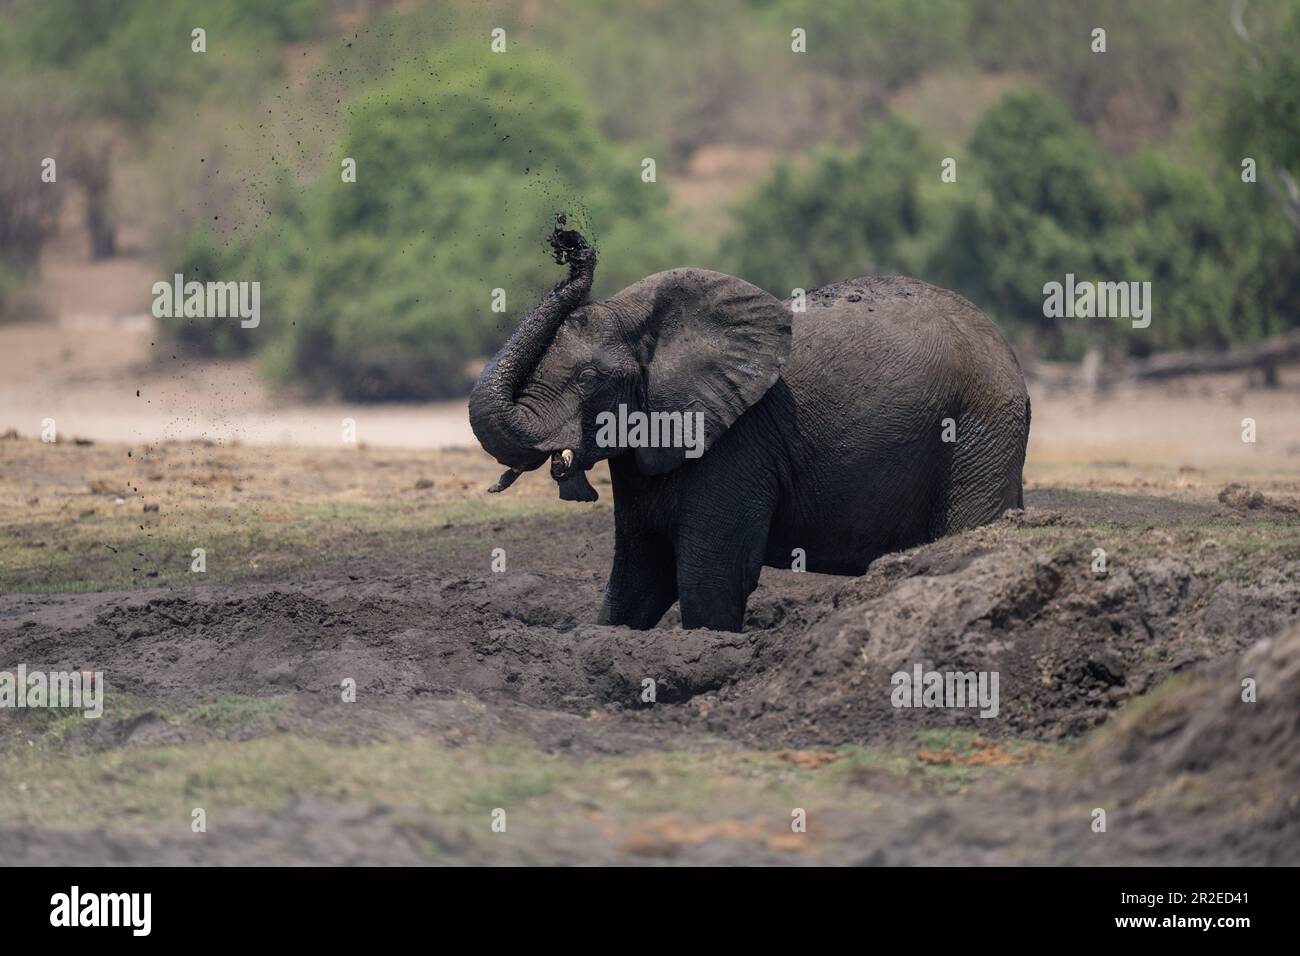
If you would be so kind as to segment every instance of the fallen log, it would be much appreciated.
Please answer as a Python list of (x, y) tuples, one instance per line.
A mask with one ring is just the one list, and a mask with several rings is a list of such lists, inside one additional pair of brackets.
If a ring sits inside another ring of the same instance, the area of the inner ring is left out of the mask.
[(1217, 352), (1170, 352), (1155, 355), (1129, 363), (1131, 376), (1141, 380), (1160, 380), (1185, 375), (1217, 373), (1258, 369), (1264, 373), (1265, 385), (1272, 387), (1277, 385), (1277, 365), (1300, 360), (1300, 329), (1255, 343)]

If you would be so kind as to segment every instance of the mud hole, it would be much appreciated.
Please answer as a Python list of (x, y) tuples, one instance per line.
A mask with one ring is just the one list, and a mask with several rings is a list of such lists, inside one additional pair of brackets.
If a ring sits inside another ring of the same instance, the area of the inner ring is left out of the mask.
[[(420, 734), (447, 741), (521, 734), (543, 751), (584, 756), (666, 750), (906, 745), (922, 729), (965, 728), (986, 737), (1076, 743), (1130, 700), (1183, 673), (1190, 682), (1143, 721), (1090, 734), (1082, 751), (1088, 778), (1122, 807), (1112, 819), (1131, 824), (1159, 808), (1144, 795), (1159, 784), (1183, 809), (1121, 839), (1088, 841), (1088, 814), (1101, 798), (1075, 775), (1026, 773), (1013, 784), (957, 802), (901, 799), (865, 827), (848, 811), (824, 815), (844, 832), (830, 858), (841, 861), (944, 862), (1299, 861), (1300, 632), (1293, 632), (1300, 606), (1297, 553), (1267, 554), (1242, 573), (1211, 540), (1185, 553), (1133, 554), (1094, 571), (1095, 553), (1172, 522), (1209, 521), (1224, 514), (1211, 505), (1042, 491), (1028, 496), (1028, 509), (993, 526), (880, 560), (860, 579), (765, 570), (742, 635), (680, 630), (674, 613), (646, 633), (593, 625), (612, 538), (608, 511), (511, 523), (512, 538), (531, 542), (504, 574), (493, 574), (472, 539), (442, 548), (434, 533), (427, 560), (327, 574), (291, 587), (246, 586), (3, 599), (0, 609), (2, 659), (50, 670), (101, 669), (112, 692), (146, 704), (127, 721), (108, 715), (74, 744), (84, 750), (173, 741), (177, 732), (146, 709), (232, 696), (292, 696), (297, 706), (277, 724), (352, 739)], [(237, 813), (231, 825), (267, 835), (201, 851), (155, 834), (135, 844), (110, 834), (64, 834), (68, 854), (93, 843), (106, 861), (258, 862), (291, 844), (316, 862), (420, 862), (401, 834), (413, 827), (445, 852), (457, 853), (455, 836), (391, 810), (299, 799), (273, 814)], [(982, 721), (974, 710), (893, 708), (890, 675), (918, 664), (926, 670), (999, 672), (999, 719)], [(555, 861), (596, 862), (630, 851), (558, 831), (541, 837)], [(6, 857), (50, 859), (52, 837), (40, 828), (3, 824), (0, 845)], [(1262, 700), (1241, 720), (1240, 680), (1258, 679)], [(710, 863), (718, 847), (703, 839), (679, 858)], [(341, 708), (338, 689), (345, 678), (356, 680), (358, 705)], [(337, 834), (308, 852), (303, 832)], [(1295, 521), (1294, 515), (1234, 516), (1234, 521)], [(640, 700), (645, 679), (656, 681), (657, 703)], [(1236, 800), (1250, 816), (1223, 813)]]

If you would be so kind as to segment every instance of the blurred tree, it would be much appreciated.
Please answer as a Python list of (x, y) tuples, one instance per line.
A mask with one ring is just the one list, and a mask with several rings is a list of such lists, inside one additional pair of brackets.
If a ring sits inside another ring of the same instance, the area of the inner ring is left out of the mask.
[(1034, 330), (1049, 354), (1063, 354), (1075, 328), (1090, 338), (1092, 327), (1064, 325), (1063, 320), (1043, 316), (1043, 285), (1073, 272), (1082, 279), (1099, 275), (1105, 243), (1099, 240), (1120, 221), (1122, 210), (1115, 184), (1105, 177), (1101, 151), (1089, 131), (1072, 120), (1063, 104), (1043, 91), (1014, 91), (987, 112), (971, 136), (961, 203), (947, 235), (936, 243), (928, 273), (990, 311), (999, 321)]
[(0, 255), (14, 265), (33, 265), (38, 259), (42, 245), (55, 229), (65, 190), (59, 188), (60, 178), (48, 183), (42, 178), (47, 172), (43, 165), (47, 158), (56, 161), (49, 174), (68, 176), (68, 171), (59, 169), (58, 163), (75, 137), (72, 122), (75, 115), (74, 97), (68, 89), (57, 83), (51, 86), (42, 81), (13, 78), (0, 91)]
[(798, 26), (807, 32), (809, 56), (814, 69), (826, 70), (840, 77), (863, 76), (884, 92), (893, 92), (939, 66), (950, 69), (965, 62), (964, 45), (972, 14), (972, 0), (930, 0), (920, 3), (910, 0), (750, 0), (752, 6), (764, 11), (769, 21), (780, 25), (788, 43), (789, 31)]
[(870, 128), (865, 146), (854, 152), (828, 148), (814, 155), (811, 167), (803, 171), (783, 161), (772, 176), (736, 213), (736, 228), (724, 243), (722, 255), (730, 270), (781, 297), (788, 296), (793, 288), (812, 289), (827, 283), (872, 272), (911, 271), (920, 263), (909, 244), (927, 230), (926, 215), (921, 199), (920, 176), (923, 168), (939, 173), (936, 160), (923, 147), (915, 129), (894, 118)]
[[(1284, 248), (1289, 238), (1280, 220), (1269, 225), (1260, 218), (1267, 204), (1260, 195), (1243, 195), (1229, 177), (1208, 175), (1196, 166), (1177, 162), (1166, 153), (1151, 149), (1138, 156), (1127, 168), (1129, 184), (1138, 196), (1139, 209), (1115, 235), (1107, 253), (1109, 274), (1152, 280), (1157, 309), (1150, 329), (1138, 331), (1118, 326), (1130, 352), (1140, 355), (1171, 348), (1208, 348), (1261, 338), (1283, 328), (1276, 289), (1268, 289), (1283, 273), (1274, 272), (1271, 280), (1259, 273), (1280, 238)], [(1294, 290), (1297, 269), (1288, 269)]]
[[(544, 238), (561, 209), (592, 238), (601, 254), (597, 294), (608, 293), (650, 272), (682, 264), (687, 246), (673, 235), (662, 185), (641, 181), (640, 152), (615, 148), (596, 131), (589, 99), (579, 83), (548, 58), (519, 48), (508, 55), (491, 54), (486, 44), (473, 41), (407, 63), (353, 101), (335, 161), (315, 184), (281, 197), (269, 225), (220, 265), (225, 278), (237, 274), (262, 280), (268, 367), (276, 378), (353, 399), (420, 399), (461, 394), (472, 381), (466, 365), (502, 343), (518, 317), (563, 275), (546, 254)], [(203, 324), (189, 321), (176, 324), (180, 340), (196, 348), (227, 348)], [(356, 162), (356, 182), (343, 182), (339, 171), (344, 157)], [(493, 289), (505, 290), (507, 312), (491, 312)], [(200, 239), (196, 248), (208, 249), (213, 241)]]
[(716, 0), (703, 8), (694, 0), (652, 0), (635, 4), (620, 0), (561, 0), (539, 19), (532, 42), (537, 48), (555, 51), (587, 85), (597, 108), (601, 129), (614, 140), (648, 141), (665, 149), (667, 158), (680, 164), (701, 146), (719, 143), (742, 143), (764, 136), (779, 136), (781, 124), (791, 117), (770, 114), (766, 106), (781, 94), (771, 67), (789, 61), (789, 37), (754, 16), (746, 0)]
[[(59, 186), (74, 174), (67, 165), (60, 167), (59, 162), (70, 157), (77, 141), (75, 123), (75, 94), (59, 81), (11, 76), (0, 78), (0, 318), (12, 318), (33, 305), (24, 287), (38, 262), (42, 247), (56, 229), (66, 190)], [(46, 173), (59, 177), (51, 183), (43, 180)], [(54, 160), (53, 167), (45, 167), (46, 158)]]
[[(936, 246), (930, 272), (986, 308), (1006, 324), (1033, 330), (1049, 355), (1077, 358), (1089, 345), (1109, 345), (1138, 355), (1165, 348), (1213, 347), (1261, 337), (1294, 323), (1299, 265), (1280, 267), (1293, 243), (1277, 223), (1267, 224), (1262, 196), (1242, 192), (1240, 180), (1216, 163), (1206, 168), (1152, 147), (1126, 163), (1109, 160), (1086, 129), (1072, 121), (1060, 103), (1041, 93), (1026, 92), (1009, 95), (983, 118), (969, 144), (982, 192), (965, 198), (946, 241)], [(1124, 321), (1046, 317), (1043, 313), (1043, 284), (1063, 280), (1067, 272), (1084, 281), (1152, 282), (1153, 314), (1151, 327), (1137, 330)]]
[[(1167, 138), (1177, 122), (1191, 113), (1193, 92), (1221, 68), (1225, 12), (1222, 0), (996, 0), (971, 0), (967, 46), (984, 69), (1030, 73), (1065, 102), (1073, 116), (1088, 125), (1106, 147), (1122, 153), (1133, 151), (1142, 144)], [(1093, 33), (1097, 28), (1105, 31), (1106, 52), (1093, 52)]]
[[(737, 226), (724, 245), (731, 269), (779, 295), (860, 274), (905, 271), (957, 290), (1017, 334), (1030, 335), (1050, 357), (1078, 359), (1089, 347), (1143, 354), (1162, 349), (1216, 347), (1256, 339), (1296, 325), (1300, 312), (1300, 244), (1261, 190), (1252, 191), (1220, 163), (1203, 165), (1151, 147), (1126, 162), (1108, 157), (1087, 127), (1074, 121), (1061, 101), (1040, 90), (1011, 92), (986, 113), (972, 135), (957, 184), (939, 186), (937, 155), (922, 144), (914, 131), (894, 120), (875, 126), (862, 150), (819, 153), (806, 171), (784, 165), (737, 213)], [(1081, 282), (1152, 282), (1152, 323), (1141, 330), (1122, 318), (1069, 318), (1044, 315), (1044, 286), (1069, 274)]]
[(1258, 171), (1266, 186), (1273, 191), (1280, 211), (1300, 232), (1300, 113), (1300, 0), (1284, 0), (1278, 3), (1249, 5), (1245, 0), (1233, 0), (1231, 25), (1244, 46), (1235, 53), (1237, 63), (1218, 102), (1220, 120), (1214, 128), (1222, 153), (1231, 164), (1239, 166), (1247, 156), (1256, 159)]
[[(285, 0), (270, 4), (254, 0), (171, 0), (167, 3), (108, 3), (97, 0), (16, 0), (0, 21), (9, 53), (4, 69), (70, 90), (85, 128), (76, 141), (66, 170), (86, 189), (86, 223), (96, 258), (115, 253), (115, 222), (111, 202), (112, 166), (115, 139), (134, 140), (167, 108), (182, 105), (192, 109), (208, 95), (254, 100), (265, 83), (279, 71), (278, 42), (314, 36), (326, 10), (324, 0)], [(202, 26), (209, 36), (208, 52), (199, 55), (191, 51), (191, 30)]]

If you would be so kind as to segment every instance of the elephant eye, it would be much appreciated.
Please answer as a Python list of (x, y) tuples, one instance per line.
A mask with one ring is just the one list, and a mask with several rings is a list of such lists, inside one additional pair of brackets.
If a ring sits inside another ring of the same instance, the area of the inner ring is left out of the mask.
[(596, 378), (598, 373), (595, 368), (588, 366), (579, 373), (578, 380), (581, 382), (589, 382)]

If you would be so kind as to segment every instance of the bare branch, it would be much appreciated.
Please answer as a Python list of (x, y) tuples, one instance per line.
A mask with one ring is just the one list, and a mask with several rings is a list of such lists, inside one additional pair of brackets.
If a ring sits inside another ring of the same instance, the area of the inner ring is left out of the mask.
[(1234, 31), (1242, 40), (1248, 44), (1252, 42), (1244, 22), (1244, 16), (1245, 10), (1248, 0), (1234, 0), (1229, 16), (1230, 23)]

